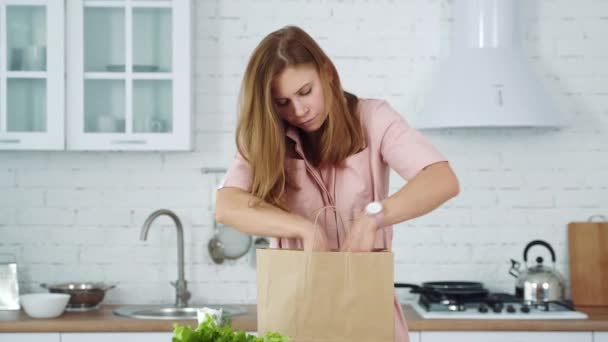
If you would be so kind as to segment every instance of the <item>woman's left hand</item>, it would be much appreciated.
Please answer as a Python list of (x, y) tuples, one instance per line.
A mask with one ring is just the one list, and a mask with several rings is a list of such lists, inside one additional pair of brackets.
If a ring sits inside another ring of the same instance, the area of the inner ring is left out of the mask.
[(346, 241), (341, 245), (340, 251), (345, 252), (370, 252), (374, 247), (375, 238), (377, 229), (376, 220), (369, 216), (362, 214), (355, 220), (348, 231)]

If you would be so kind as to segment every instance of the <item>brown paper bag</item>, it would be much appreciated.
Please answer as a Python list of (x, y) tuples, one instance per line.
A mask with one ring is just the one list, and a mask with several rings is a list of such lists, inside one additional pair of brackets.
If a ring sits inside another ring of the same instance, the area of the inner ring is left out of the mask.
[(257, 254), (257, 324), (258, 334), (262, 335), (269, 331), (277, 331), (289, 337), (291, 342), (394, 342), (394, 291), (393, 254), (389, 251), (362, 253), (332, 252), (308, 252), (292, 250), (270, 249), (258, 249)]

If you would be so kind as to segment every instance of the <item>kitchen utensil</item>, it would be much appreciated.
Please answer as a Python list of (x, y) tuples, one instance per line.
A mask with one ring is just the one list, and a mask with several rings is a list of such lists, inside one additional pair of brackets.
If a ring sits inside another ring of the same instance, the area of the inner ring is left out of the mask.
[(213, 261), (217, 264), (222, 264), (224, 261), (224, 256), (223, 251), (224, 247), (223, 244), (218, 237), (218, 229), (217, 225), (214, 219), (214, 232), (213, 237), (209, 240), (208, 245), (208, 251)]
[(214, 262), (220, 265), (225, 260), (235, 260), (244, 256), (249, 250), (252, 244), (252, 240), (251, 236), (240, 232), (233, 228), (217, 224), (214, 219), (214, 234), (208, 243), (208, 250), (211, 257)]
[(137, 64), (133, 65), (133, 72), (156, 72), (159, 70), (159, 66), (157, 65), (142, 65)]
[(16, 259), (14, 255), (10, 254), (2, 254), (0, 257), (0, 310), (20, 310), (19, 297), (19, 291)]
[(14, 71), (18, 71), (23, 69), (23, 49), (21, 48), (12, 48), (11, 51), (9, 62), (9, 70)]
[[(159, 66), (157, 65), (139, 65), (137, 64), (132, 66), (133, 73), (134, 72), (155, 72), (159, 71)], [(112, 72), (124, 72), (125, 70), (125, 65), (123, 64), (112, 64), (106, 66), (106, 70)]]
[(424, 282), (421, 286), (413, 284), (403, 283), (395, 283), (394, 288), (411, 288), (410, 292), (416, 294), (422, 294), (437, 300), (443, 300), (448, 299), (457, 300), (484, 297), (488, 294), (488, 290), (484, 288), (482, 283), (465, 281), (437, 281), (433, 282)]
[(253, 247), (251, 248), (250, 263), (251, 267), (255, 268), (256, 266), (257, 255), (256, 250), (260, 248), (268, 248), (270, 245), (269, 239), (265, 237), (258, 237), (253, 240)]
[[(217, 264), (222, 264), (226, 260), (236, 260), (247, 254), (252, 244), (252, 238), (250, 235), (242, 233), (233, 228), (219, 224), (214, 218), (213, 221), (213, 236), (208, 243), (208, 251), (213, 261)], [(216, 190), (219, 183), (217, 174), (215, 174), (213, 178), (214, 179), (212, 195), (212, 211), (215, 212), (215, 200)]]
[(37, 71), (44, 71), (46, 68), (46, 46), (42, 45), (31, 45), (24, 48), (22, 54), (22, 65), (24, 70)]
[(106, 70), (110, 72), (125, 72), (125, 65), (123, 64), (112, 64), (110, 65), (106, 65)]
[[(517, 278), (515, 293), (517, 297), (523, 298), (524, 302), (528, 304), (540, 304), (552, 301), (563, 301), (565, 289), (565, 282), (564, 278), (555, 268), (556, 257), (553, 249), (550, 244), (542, 240), (533, 240), (524, 248), (523, 258), (526, 269), (523, 272), (519, 270), (521, 264), (511, 258), (512, 265), (508, 273)], [(529, 250), (535, 246), (542, 246), (548, 249), (551, 255), (553, 267), (543, 266), (543, 258), (539, 256), (536, 259), (537, 264), (529, 268), (527, 263)]]
[(589, 218), (588, 222), (572, 222), (568, 224), (568, 238), (569, 260), (571, 291), (571, 298), (575, 305), (580, 306), (608, 306), (608, 217), (600, 215), (595, 215)]
[(21, 303), (26, 314), (34, 318), (52, 318), (60, 316), (66, 308), (66, 305), (70, 299), (70, 294), (54, 293), (34, 293), (30, 294), (21, 295), (20, 298)]
[(116, 132), (116, 119), (111, 115), (102, 115), (98, 117), (97, 118), (97, 132), (101, 132), (112, 133)]
[(40, 286), (47, 289), (52, 293), (63, 293), (71, 295), (67, 308), (67, 311), (88, 311), (97, 309), (104, 298), (106, 291), (107, 291), (117, 286), (114, 284), (108, 284), (97, 282), (67, 282), (69, 283), (51, 284), (40, 284)]

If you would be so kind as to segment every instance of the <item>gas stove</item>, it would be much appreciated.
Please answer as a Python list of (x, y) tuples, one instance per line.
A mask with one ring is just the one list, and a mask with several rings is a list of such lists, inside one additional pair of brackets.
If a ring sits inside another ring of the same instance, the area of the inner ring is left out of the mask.
[(574, 310), (570, 302), (566, 301), (557, 301), (544, 303), (540, 305), (530, 304), (524, 303), (522, 299), (510, 294), (504, 293), (490, 293), (486, 296), (475, 297), (457, 300), (443, 298), (439, 299), (424, 294), (420, 295), (419, 301), (411, 304), (417, 313), (422, 317), (426, 319), (522, 319), (528, 320), (533, 319), (541, 320), (564, 319), (586, 319), (589, 317), (585, 314)]

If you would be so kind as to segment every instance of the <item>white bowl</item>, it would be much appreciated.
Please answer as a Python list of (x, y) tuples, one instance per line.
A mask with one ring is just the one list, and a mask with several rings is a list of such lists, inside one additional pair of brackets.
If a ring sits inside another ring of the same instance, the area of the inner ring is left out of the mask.
[(69, 294), (51, 293), (35, 293), (31, 294), (20, 295), (20, 302), (26, 314), (34, 318), (52, 318), (60, 316), (64, 311), (71, 296)]

